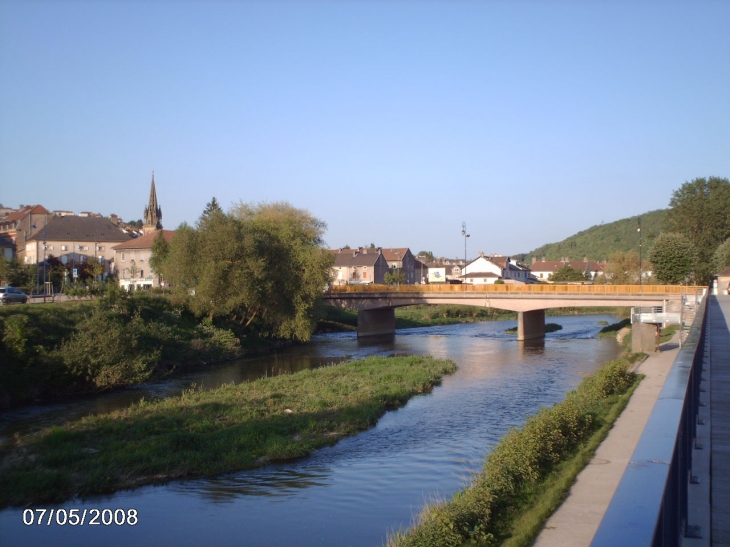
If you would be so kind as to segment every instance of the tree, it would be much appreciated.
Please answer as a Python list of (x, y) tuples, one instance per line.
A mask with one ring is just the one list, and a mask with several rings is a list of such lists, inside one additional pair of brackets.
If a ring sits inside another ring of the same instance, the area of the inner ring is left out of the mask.
[(718, 246), (713, 256), (713, 267), (714, 273), (719, 273), (730, 267), (730, 237), (725, 242)]
[(718, 246), (730, 236), (730, 181), (726, 178), (710, 177), (706, 178), (697, 178), (684, 184), (674, 192), (670, 201), (670, 208), (664, 222), (665, 231), (677, 233), (685, 235), (694, 248), (698, 262), (695, 266), (695, 274), (698, 283), (709, 283), (713, 274), (712, 261), (713, 255)]
[(394, 268), (390, 271), (385, 273), (384, 278), (385, 283), (398, 285), (406, 282), (406, 275), (405, 271), (401, 268)]
[(549, 280), (555, 282), (573, 282), (586, 281), (586, 272), (579, 269), (572, 268), (569, 264), (566, 264), (549, 276)]
[(416, 255), (419, 259), (423, 258), (426, 262), (434, 262), (435, 258), (434, 254), (430, 251), (421, 251)]
[(689, 238), (682, 233), (665, 232), (658, 236), (650, 253), (649, 258), (653, 266), (653, 274), (660, 283), (675, 284), (685, 284), (693, 281), (695, 268), (697, 260), (697, 254), (694, 246)]
[(640, 266), (639, 255), (633, 251), (627, 252), (616, 252), (611, 255), (605, 269), (604, 274), (607, 282), (618, 285), (635, 284), (639, 282)]
[(199, 220), (199, 223), (203, 223), (209, 221), (214, 215), (223, 214), (223, 211), (215, 197), (213, 197), (210, 202), (207, 203), (205, 208)]
[(13, 287), (17, 287), (29, 290), (36, 285), (37, 275), (36, 265), (31, 264), (27, 265), (22, 263), (15, 258), (5, 263), (2, 271), (3, 283)]
[(308, 340), (315, 327), (314, 307), (330, 279), (330, 271), (334, 256), (322, 247), (325, 224), (306, 211), (297, 209), (286, 203), (249, 205), (241, 202), (227, 214), (217, 210), (199, 221), (196, 228), (185, 225), (179, 227), (169, 245), (169, 251), (159, 270), (173, 286), (173, 294), (188, 301), (193, 312), (213, 320), (217, 317), (229, 317), (246, 326), (254, 321), (265, 332), (278, 337)]
[(170, 248), (169, 244), (165, 238), (162, 230), (160, 230), (155, 237), (151, 249), (151, 254), (149, 260), (150, 267), (160, 278), (164, 262), (167, 260), (170, 252)]

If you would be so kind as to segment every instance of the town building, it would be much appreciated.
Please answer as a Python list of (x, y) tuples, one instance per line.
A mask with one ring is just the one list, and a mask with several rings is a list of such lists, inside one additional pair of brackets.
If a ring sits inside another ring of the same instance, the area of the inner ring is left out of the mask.
[[(382, 253), (390, 268), (391, 269), (402, 269), (405, 274), (405, 284), (413, 284), (417, 282), (416, 271), (416, 260), (409, 248), (385, 248), (381, 248)], [(420, 275), (417, 279), (420, 280)]]
[(159, 230), (154, 232), (150, 232), (140, 237), (131, 239), (113, 247), (115, 254), (115, 261), (120, 286), (128, 290), (134, 289), (147, 289), (155, 287), (165, 287), (165, 282), (161, 275), (155, 273), (149, 262), (152, 255), (152, 248), (157, 237), (161, 232), (167, 244), (171, 242), (175, 232), (171, 230)]
[(12, 256), (25, 263), (30, 263), (27, 259), (26, 243), (29, 238), (43, 229), (45, 225), (54, 215), (41, 205), (32, 205), (30, 206), (22, 206), (17, 210), (13, 210), (0, 219), (0, 232), (6, 244), (8, 240), (12, 242), (13, 247)]
[(26, 241), (24, 261), (28, 264), (36, 264), (43, 263), (45, 259), (51, 256), (57, 257), (63, 264), (72, 267), (85, 263), (90, 258), (98, 259), (104, 269), (104, 275), (114, 274), (114, 255), (113, 246), (130, 239), (128, 235), (107, 219), (99, 216), (84, 216), (54, 216)]
[(359, 284), (385, 284), (384, 276), (389, 271), (390, 267), (383, 254), (381, 249), (361, 248), (355, 249), (336, 249), (331, 251), (335, 258), (332, 270), (333, 285)]

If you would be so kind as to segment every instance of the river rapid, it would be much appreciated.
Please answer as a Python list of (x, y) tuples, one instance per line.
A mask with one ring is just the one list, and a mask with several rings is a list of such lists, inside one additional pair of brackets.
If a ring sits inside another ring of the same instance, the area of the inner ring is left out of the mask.
[[(503, 333), (517, 321), (503, 321), (401, 330), (392, 338), (359, 341), (352, 333), (321, 335), (310, 344), (263, 357), (240, 361), (168, 381), (67, 403), (19, 409), (0, 415), (0, 442), (11, 442), (12, 437), (93, 412), (105, 412), (140, 399), (174, 395), (194, 383), (209, 388), (226, 383), (299, 370), (370, 355), (420, 354), (455, 360), (459, 368), (429, 395), (415, 397), (404, 407), (383, 416), (374, 428), (299, 460), (221, 476), (180, 481), (47, 506), (57, 512), (48, 525), (50, 510), (40, 524), (25, 525), (40, 507), (0, 510), (0, 545), (113, 546), (216, 546), (271, 547), (276, 546), (375, 547), (384, 543), (389, 531), (408, 527), (427, 501), (449, 497), (467, 483), (470, 476), (481, 468), (484, 457), (503, 434), (543, 407), (557, 402), (585, 376), (621, 352), (615, 340), (598, 339), (599, 321), (616, 322), (611, 315), (550, 317), (549, 321), (563, 325), (563, 330), (548, 334), (543, 342), (517, 342), (515, 336)], [(87, 510), (87, 520), (83, 525), (59, 524), (72, 509)], [(94, 526), (88, 522), (96, 509), (125, 510), (116, 513), (118, 525), (105, 513)], [(127, 519), (129, 514), (136, 514), (134, 526)]]

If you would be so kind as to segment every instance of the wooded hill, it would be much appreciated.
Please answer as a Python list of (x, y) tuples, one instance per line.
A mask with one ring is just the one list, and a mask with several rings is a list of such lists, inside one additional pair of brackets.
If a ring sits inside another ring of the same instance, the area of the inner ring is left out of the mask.
[(592, 260), (600, 261), (607, 260), (612, 253), (619, 252), (639, 251), (639, 235), (637, 231), (639, 219), (641, 219), (642, 237), (642, 255), (646, 257), (654, 239), (661, 231), (663, 221), (667, 210), (663, 209), (605, 224), (597, 225), (580, 232), (560, 242), (547, 244), (527, 253), (515, 257), (521, 256), (523, 261), (528, 265), (534, 255), (539, 261), (543, 256), (547, 260), (559, 260), (565, 256), (573, 260), (581, 260), (585, 257)]

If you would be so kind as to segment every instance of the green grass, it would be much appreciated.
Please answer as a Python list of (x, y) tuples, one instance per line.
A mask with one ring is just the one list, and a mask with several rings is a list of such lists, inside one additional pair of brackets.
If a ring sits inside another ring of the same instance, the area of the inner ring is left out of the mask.
[(269, 462), (305, 456), (320, 447), (333, 444), (340, 438), (371, 427), (385, 411), (402, 406), (412, 396), (430, 391), (443, 377), (457, 369), (452, 362), (423, 357), (372, 358), (224, 387), (210, 391), (191, 390), (178, 397), (155, 402), (142, 402), (122, 411), (90, 417), (19, 440), (14, 446), (0, 447), (0, 507), (55, 502), (189, 476), (218, 474), (264, 465)]

